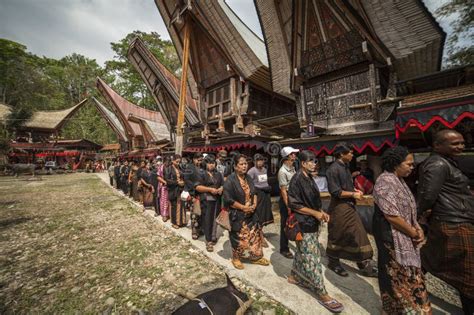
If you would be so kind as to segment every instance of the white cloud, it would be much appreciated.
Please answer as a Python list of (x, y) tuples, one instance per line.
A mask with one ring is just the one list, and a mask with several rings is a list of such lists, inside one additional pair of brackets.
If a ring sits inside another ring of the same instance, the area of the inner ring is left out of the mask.
[[(0, 37), (16, 41), (26, 45), (30, 51), (36, 54), (56, 58), (60, 58), (75, 52), (97, 60), (100, 64), (113, 57), (113, 52), (110, 47), (110, 42), (116, 42), (134, 30), (138, 30), (146, 32), (154, 31), (159, 33), (164, 39), (169, 39), (169, 35), (153, 0), (0, 0)], [(227, 2), (236, 13), (258, 36), (262, 37), (262, 35), (253, 0), (227, 0)], [(423, 0), (431, 12), (448, 0)], [(439, 21), (443, 28), (449, 33), (450, 29), (449, 23), (455, 16)]]

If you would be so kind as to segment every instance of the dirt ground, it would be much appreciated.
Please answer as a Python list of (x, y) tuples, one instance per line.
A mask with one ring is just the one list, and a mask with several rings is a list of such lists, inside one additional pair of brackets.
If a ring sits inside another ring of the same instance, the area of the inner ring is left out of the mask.
[[(0, 313), (59, 313), (63, 314), (78, 313), (168, 313), (187, 301), (178, 294), (181, 289), (198, 293), (225, 286), (225, 276), (221, 268), (191, 246), (189, 242), (175, 235), (143, 215), (125, 199), (113, 193), (102, 181), (92, 174), (71, 174), (43, 176), (41, 180), (28, 180), (28, 176), (17, 178), (0, 176)], [(289, 314), (289, 311), (251, 286), (240, 281), (235, 282), (256, 301), (247, 314)]]

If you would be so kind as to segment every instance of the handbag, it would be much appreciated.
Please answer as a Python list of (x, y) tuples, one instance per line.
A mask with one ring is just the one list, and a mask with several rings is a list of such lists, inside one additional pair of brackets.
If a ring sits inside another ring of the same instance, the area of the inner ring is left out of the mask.
[(193, 209), (192, 212), (196, 215), (200, 216), (202, 212), (201, 209), (201, 203), (199, 198), (197, 198), (193, 197), (192, 200)]
[(288, 240), (295, 241), (302, 241), (303, 239), (303, 235), (295, 214), (295, 213), (289, 211), (289, 215), (286, 222), (284, 229), (284, 231), (288, 239)]
[(222, 208), (219, 214), (216, 219), (216, 223), (220, 225), (223, 228), (229, 231), (231, 230), (230, 222), (229, 213), (228, 209), (224, 208)]

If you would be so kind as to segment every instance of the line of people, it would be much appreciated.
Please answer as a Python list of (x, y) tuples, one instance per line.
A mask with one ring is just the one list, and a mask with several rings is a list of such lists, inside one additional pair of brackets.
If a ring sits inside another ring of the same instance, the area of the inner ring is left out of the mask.
[[(281, 218), (280, 235), (280, 254), (294, 261), (288, 282), (312, 289), (320, 304), (336, 314), (345, 308), (340, 302), (328, 295), (324, 285), (319, 238), (322, 223), (328, 225), (328, 239), (326, 251), (329, 269), (342, 277), (349, 276), (340, 261), (347, 260), (355, 261), (363, 276), (378, 277), (383, 310), (387, 314), (431, 314), (431, 308), (425, 283), (423, 268), (450, 284), (460, 291), (463, 308), (466, 314), (473, 314), (474, 260), (474, 198), (469, 188), (467, 177), (458, 169), (453, 157), (461, 153), (464, 147), (463, 136), (452, 130), (438, 132), (435, 137), (433, 154), (421, 165), (417, 198), (411, 192), (404, 180), (414, 170), (414, 157), (405, 147), (396, 147), (386, 150), (382, 157), (383, 173), (377, 178), (374, 188), (375, 210), (373, 220), (373, 231), (378, 251), (377, 264), (373, 259), (374, 252), (356, 208), (356, 201), (363, 199), (363, 193), (355, 187), (349, 165), (354, 155), (350, 147), (344, 144), (337, 145), (334, 152), (335, 159), (326, 172), (328, 188), (331, 198), (328, 209), (324, 211), (316, 178), (319, 162), (313, 152), (284, 147), (281, 151), (282, 163), (278, 173), (280, 193), (279, 205)], [(119, 179), (117, 185), (127, 194), (129, 188), (133, 197), (135, 187), (141, 187), (141, 199), (144, 205), (153, 205), (157, 215), (161, 215), (164, 221), (170, 219), (174, 229), (187, 226), (189, 211), (192, 237), (197, 239), (204, 234), (207, 250), (211, 252), (217, 241), (216, 220), (221, 211), (227, 211), (230, 225), (229, 237), (232, 249), (232, 265), (238, 269), (245, 269), (244, 262), (266, 266), (271, 262), (263, 256), (263, 247), (269, 246), (263, 234), (263, 227), (274, 222), (271, 206), (271, 193), (264, 156), (257, 154), (251, 159), (237, 152), (231, 152), (230, 158), (223, 149), (217, 156), (197, 154), (187, 164), (179, 154), (143, 164), (138, 168), (128, 166), (126, 161), (120, 167), (114, 166), (114, 176)], [(294, 255), (289, 249), (287, 236), (284, 230), (287, 218), (293, 213), (296, 218), (303, 237), (297, 241)], [(417, 220), (421, 215), (427, 223), (425, 229)], [(255, 165), (249, 170), (249, 161)], [(128, 188), (123, 188), (124, 182), (128, 183)], [(298, 159), (299, 169), (294, 168)], [(151, 197), (152, 203), (144, 202)], [(145, 197), (147, 189), (151, 192)]]

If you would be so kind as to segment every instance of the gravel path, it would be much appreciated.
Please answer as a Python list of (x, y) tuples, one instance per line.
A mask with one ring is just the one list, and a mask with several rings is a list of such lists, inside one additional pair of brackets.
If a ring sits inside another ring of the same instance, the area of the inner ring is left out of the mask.
[[(24, 178), (0, 177), (0, 314), (27, 313), (56, 314), (87, 313), (153, 313), (168, 314), (186, 301), (176, 292), (188, 290), (197, 294), (225, 285), (224, 269), (204, 255), (186, 240), (178, 236), (152, 218), (143, 216), (143, 212), (92, 174), (72, 174), (43, 176), (42, 180), (28, 181)], [(256, 300), (248, 314), (290, 314), (288, 310), (256, 288), (243, 281), (235, 279), (238, 286)]]

